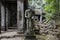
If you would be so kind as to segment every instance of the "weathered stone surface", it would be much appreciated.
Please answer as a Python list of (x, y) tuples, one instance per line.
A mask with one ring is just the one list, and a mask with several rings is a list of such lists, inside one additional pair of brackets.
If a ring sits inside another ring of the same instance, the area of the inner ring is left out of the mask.
[(24, 40), (24, 37), (17, 37), (13, 38), (7, 38), (9, 39), (5, 38), (1, 39), (2, 40)]
[(1, 3), (1, 28), (6, 28), (4, 27), (5, 25), (5, 9), (3, 5)]
[[(18, 30), (19, 32), (23, 32), (23, 28), (24, 22), (24, 11), (23, 4), (24, 4), (22, 0), (17, 0), (17, 22)], [(22, 1), (22, 2), (21, 3), (21, 1)]]
[(50, 34), (55, 35), (59, 34), (60, 31), (56, 28), (58, 27), (56, 26), (54, 21), (50, 21), (47, 26), (46, 24), (45, 26), (44, 22), (43, 24), (39, 24), (40, 26), (40, 34)]
[(58, 38), (56, 36), (50, 35), (45, 36), (47, 37), (46, 40), (58, 40)]

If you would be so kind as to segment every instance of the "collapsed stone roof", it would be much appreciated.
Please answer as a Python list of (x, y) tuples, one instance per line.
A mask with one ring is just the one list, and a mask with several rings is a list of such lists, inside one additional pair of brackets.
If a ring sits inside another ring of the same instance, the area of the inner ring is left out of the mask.
[(36, 15), (40, 15), (45, 14), (45, 11), (40, 9), (35, 9), (35, 13)]

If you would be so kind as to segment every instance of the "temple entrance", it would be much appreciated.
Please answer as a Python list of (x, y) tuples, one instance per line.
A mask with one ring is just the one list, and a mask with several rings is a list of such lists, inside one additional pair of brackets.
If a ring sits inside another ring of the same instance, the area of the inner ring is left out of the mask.
[(8, 17), (7, 16), (8, 19), (8, 23), (5, 24), (9, 24), (6, 26), (8, 26), (8, 30), (9, 29), (17, 28), (17, 1), (5, 1), (7, 2), (6, 5), (8, 9), (7, 12), (8, 10), (8, 15), (7, 13)]
[(1, 28), (6, 31), (10, 29), (17, 29), (18, 28), (20, 32), (21, 29), (22, 31), (25, 25), (23, 24), (25, 23), (24, 16), (25, 11), (27, 7), (24, 6), (26, 6), (25, 1), (20, 0), (16, 1), (18, 0), (1, 0)]
[(8, 8), (10, 11), (9, 15), (9, 19), (8, 28), (17, 28), (17, 1), (9, 1), (8, 4)]

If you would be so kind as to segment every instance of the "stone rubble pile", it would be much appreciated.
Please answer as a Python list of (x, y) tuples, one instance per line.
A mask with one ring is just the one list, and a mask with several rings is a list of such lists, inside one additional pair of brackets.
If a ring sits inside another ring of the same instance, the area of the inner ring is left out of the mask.
[[(60, 40), (60, 32), (57, 26), (56, 26), (54, 21), (50, 21), (48, 24), (40, 23), (36, 25), (39, 25), (40, 29), (40, 33), (39, 31), (40, 35), (40, 38), (38, 35), (37, 38), (39, 37), (41, 40)], [(59, 37), (58, 38), (58, 36), (59, 36)]]
[(52, 28), (48, 26), (47, 27), (45, 26), (41, 27), (40, 28), (40, 34), (58, 34), (59, 30), (57, 29)]
[(40, 26), (40, 34), (50, 34), (55, 35), (59, 34), (60, 31), (59, 31), (53, 22), (51, 23), (47, 23), (50, 25), (39, 24)]

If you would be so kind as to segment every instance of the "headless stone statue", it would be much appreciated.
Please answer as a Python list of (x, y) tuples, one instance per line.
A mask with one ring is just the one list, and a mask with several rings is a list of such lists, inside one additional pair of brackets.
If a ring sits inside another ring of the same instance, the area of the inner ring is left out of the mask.
[(35, 40), (35, 36), (36, 37), (33, 30), (34, 24), (33, 26), (34, 20), (33, 22), (34, 16), (34, 11), (31, 9), (26, 10), (25, 12), (26, 24), (27, 29), (26, 32), (26, 40), (31, 40), (29, 39), (34, 40)]

